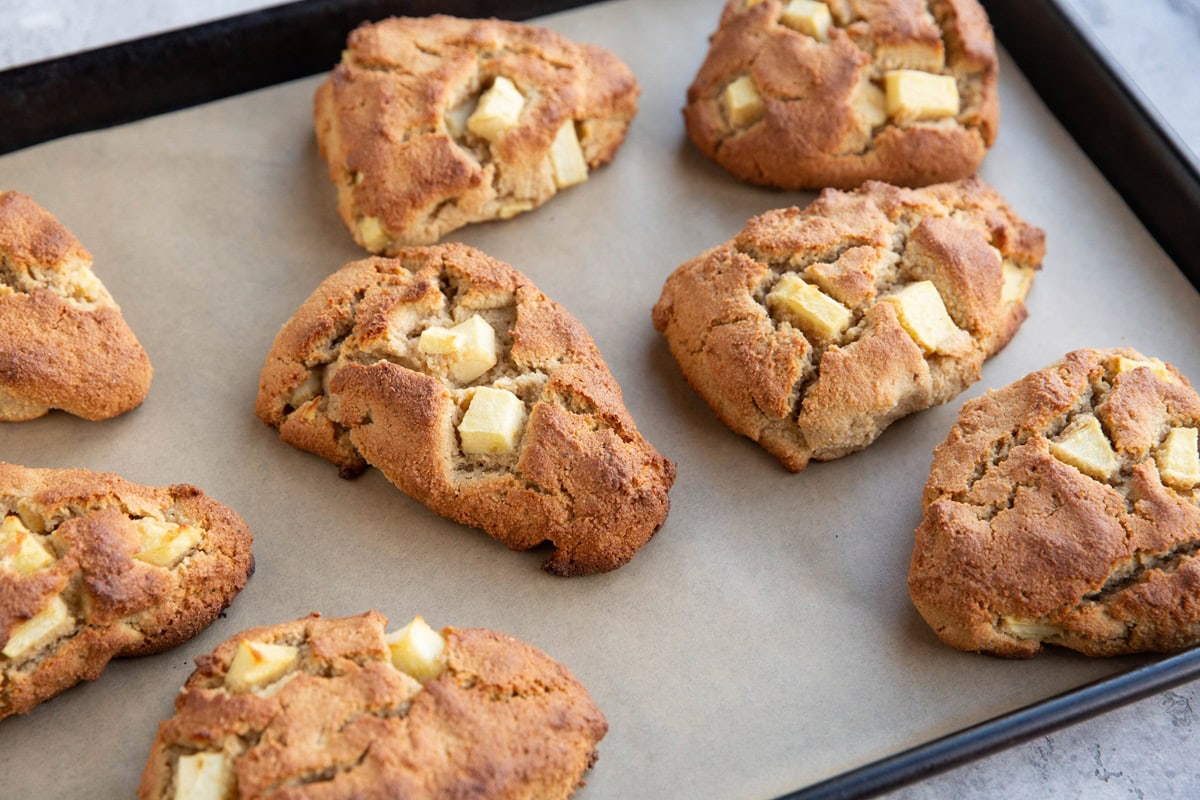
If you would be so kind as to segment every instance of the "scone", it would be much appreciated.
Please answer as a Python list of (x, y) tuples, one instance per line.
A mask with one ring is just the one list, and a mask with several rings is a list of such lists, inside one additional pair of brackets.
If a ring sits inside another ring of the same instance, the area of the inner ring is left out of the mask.
[(512, 22), (462, 19), (440, 15), (427, 18), (393, 18), (352, 31), (342, 61), (316, 92), (314, 115), (318, 144), (337, 190), (340, 215), (357, 243), (372, 252), (393, 254), (406, 245), (433, 243), (446, 233), (473, 222), (510, 218), (541, 205), (558, 191), (586, 180), (589, 172), (613, 158), (637, 109), (638, 83), (627, 67), (605, 48), (575, 43), (550, 30)]
[(124, 320), (116, 303), (91, 269), (92, 257), (73, 235), (47, 211), (25, 195), (10, 191), (0, 193), (0, 421), (21, 421), (37, 418), (56, 408), (92, 420), (107, 419), (139, 406), (148, 392), (152, 371), (147, 355)]
[(295, 798), (390, 800), (397, 798), (567, 798), (597, 758), (596, 746), (608, 730), (605, 718), (572, 673), (539, 650), (512, 637), (488, 630), (446, 628), (439, 634), (418, 617), (397, 632), (385, 635), (386, 618), (375, 611), (355, 617), (325, 620), (315, 615), (289, 623), (243, 631), (197, 661), (198, 667), (175, 700), (176, 716), (161, 723), (139, 789), (140, 800)]
[(239, 515), (191, 486), (156, 488), (130, 483), (114, 475), (80, 470), (29, 469), (0, 462), (0, 717), (29, 712), (34, 706), (83, 680), (95, 680), (111, 658), (155, 653), (179, 645), (208, 626), (244, 586), (253, 569), (250, 532)]
[(994, 191), (977, 179), (913, 190), (872, 182), (851, 193), (828, 190), (806, 208), (777, 210), (752, 219), (734, 239), (682, 265), (668, 279), (653, 313), (654, 326), (664, 335), (687, 380), (728, 427), (758, 442), (790, 470), (801, 471), (810, 459), (829, 460), (868, 446), (894, 419), (951, 399), (979, 377), (981, 363), (1007, 343), (1026, 316), (1024, 299), (1044, 253), (1043, 231), (1020, 220)]
[(467, 246), (444, 245), (400, 251), (395, 259), (372, 258), (348, 264), (321, 284), (279, 333), (262, 372), (256, 413), (289, 443), (329, 459), (349, 478), (372, 464), (397, 486), (441, 515), (480, 528), (512, 549), (525, 550), (547, 541), (555, 547), (544, 568), (562, 576), (611, 570), (627, 562), (664, 522), (675, 467), (642, 438), (624, 406), (621, 391), (582, 325), (511, 267)]
[(1200, 459), (1196, 437), (1200, 424), (1200, 397), (1173, 367), (1129, 349), (1074, 351), (1057, 363), (966, 404), (948, 438), (937, 448), (923, 498), (924, 516), (917, 530), (909, 580), (912, 601), (939, 637), (951, 647), (1028, 658), (1050, 643), (1097, 656), (1149, 651), (1174, 651), (1200, 643)]
[(973, 176), (996, 135), (998, 125), (997, 64), (993, 35), (985, 13), (976, 0), (842, 0), (729, 0), (706, 58), (688, 92), (684, 116), (689, 136), (703, 154), (743, 181), (788, 189), (838, 187), (851, 188), (870, 178), (913, 187)]

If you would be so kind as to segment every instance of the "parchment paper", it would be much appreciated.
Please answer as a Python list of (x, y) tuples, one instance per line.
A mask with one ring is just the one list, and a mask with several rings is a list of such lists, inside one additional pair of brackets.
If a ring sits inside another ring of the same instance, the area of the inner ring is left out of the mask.
[(748, 440), (727, 431), (685, 383), (649, 318), (664, 279), (678, 264), (733, 235), (751, 215), (813, 198), (745, 187), (699, 156), (686, 140), (679, 108), (720, 14), (721, 0), (624, 0), (549, 17), (543, 22), (577, 39), (607, 45), (631, 66), (643, 84), (641, 111), (615, 161), (532, 214), (462, 230), (456, 237), (514, 265), (581, 319), (598, 342), (644, 435), (679, 465), (670, 516), (663, 530), (628, 566), (605, 576), (560, 580), (538, 570), (542, 554), (513, 554), (477, 531), (437, 518), (373, 471), (356, 481), (340, 480), (333, 465), (281, 443), (252, 413), (259, 371), (277, 330), (326, 275), (362, 254), (343, 229), (311, 129), (312, 78), (107, 131), (46, 144), (0, 159), (0, 186), (29, 193), (66, 223), (96, 256), (96, 267), (151, 356), (156, 378), (142, 408), (99, 425), (58, 413), (34, 422), (0, 426), (0, 458), (27, 466), (103, 469), (148, 484), (192, 483), (241, 512), (254, 532), (258, 572), (224, 618), (189, 643), (161, 656), (114, 662), (101, 677), (0, 726), (0, 794), (10, 797), (131, 797), (155, 731), (197, 656), (243, 628), (293, 619), (314, 609), (335, 617), (378, 608), (398, 626), (419, 612), (436, 625), (495, 627), (538, 645), (569, 666), (588, 687), (612, 726), (582, 798), (767, 798), (1138, 663), (1053, 653), (1022, 663), (954, 651), (940, 644), (912, 608), (904, 581), (930, 457), (965, 401), (1085, 346), (1136, 346), (1200, 380), (1200, 298), (1050, 115), (1009, 61), (1002, 63), (1002, 133), (981, 172), (1023, 216), (1048, 230), (1049, 254), (1029, 301), (1030, 319), (960, 400), (900, 421), (864, 452), (792, 475)]

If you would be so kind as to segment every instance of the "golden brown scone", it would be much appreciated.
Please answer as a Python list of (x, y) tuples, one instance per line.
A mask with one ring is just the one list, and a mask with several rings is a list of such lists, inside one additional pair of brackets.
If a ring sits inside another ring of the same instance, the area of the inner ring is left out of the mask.
[(979, 377), (981, 363), (1007, 343), (1026, 316), (1024, 299), (1044, 253), (1044, 232), (1020, 220), (994, 190), (977, 179), (913, 190), (872, 182), (853, 192), (826, 191), (808, 207), (777, 210), (752, 219), (736, 238), (682, 265), (668, 279), (653, 313), (655, 327), (663, 333), (687, 380), (728, 427), (758, 442), (792, 471), (802, 470), (810, 459), (827, 460), (864, 448), (895, 419), (953, 398)]
[(1200, 398), (1175, 368), (1130, 349), (1073, 351), (1058, 363), (966, 404), (948, 438), (937, 448), (923, 499), (924, 516), (917, 530), (909, 580), (912, 601), (940, 638), (950, 646), (1013, 657), (1030, 657), (1050, 643), (1095, 656), (1180, 650), (1200, 642), (1200, 456), (1197, 444)]
[(870, 178), (913, 187), (973, 176), (998, 128), (997, 61), (993, 36), (986, 14), (976, 0), (836, 0), (822, 3), (799, 0), (729, 0), (706, 59), (688, 92), (684, 115), (689, 135), (700, 150), (740, 180), (788, 189), (836, 187), (851, 188)]
[(446, 233), (473, 222), (507, 218), (539, 206), (559, 190), (586, 179), (588, 171), (612, 160), (637, 109), (638, 85), (630, 70), (607, 49), (575, 43), (550, 30), (512, 22), (462, 19), (440, 15), (427, 18), (393, 18), (352, 31), (342, 61), (315, 94), (314, 115), (318, 143), (338, 193), (338, 211), (357, 243), (372, 252), (393, 254), (406, 245), (432, 243)]
[(29, 712), (34, 706), (84, 680), (95, 680), (111, 658), (155, 653), (179, 645), (208, 626), (243, 587), (253, 569), (250, 532), (238, 514), (187, 485), (156, 488), (131, 483), (111, 474), (77, 470), (34, 469), (0, 463), (0, 717)]
[(92, 258), (75, 237), (47, 211), (26, 196), (12, 191), (0, 193), (0, 421), (21, 421), (41, 417), (54, 407), (91, 420), (107, 419), (139, 406), (148, 392), (152, 371), (147, 355), (124, 320), (116, 303), (91, 269)]
[[(621, 391), (582, 325), (510, 266), (469, 247), (455, 244), (399, 251), (397, 259), (372, 258), (348, 264), (321, 284), (280, 332), (264, 366), (257, 403), (258, 417), (279, 430), (284, 441), (333, 461), (347, 478), (357, 474), (369, 463), (381, 469), (396, 486), (441, 515), (480, 528), (512, 549), (525, 550), (548, 541), (555, 547), (544, 568), (561, 576), (607, 571), (626, 563), (664, 523), (675, 467), (642, 438), (624, 406)], [(466, 325), (494, 345), (494, 356), (464, 374), (470, 363), (430, 349), (454, 327)], [(512, 412), (506, 431), (478, 436), (462, 432), (476, 427), (464, 418), (478, 395), (498, 402), (501, 414)], [(479, 437), (497, 445), (497, 453), (472, 452)]]
[[(505, 634), (481, 629), (424, 629), (437, 655), (416, 671), (385, 637), (386, 617), (374, 611), (355, 617), (325, 620), (315, 614), (293, 622), (243, 631), (197, 661), (198, 667), (175, 700), (176, 716), (161, 723), (139, 789), (140, 800), (166, 800), (208, 782), (213, 794), (190, 794), (186, 797), (390, 800), (397, 798), (567, 798), (597, 758), (596, 746), (608, 730), (606, 720), (574, 675), (539, 650)], [(267, 654), (247, 681), (237, 654), (256, 651)]]

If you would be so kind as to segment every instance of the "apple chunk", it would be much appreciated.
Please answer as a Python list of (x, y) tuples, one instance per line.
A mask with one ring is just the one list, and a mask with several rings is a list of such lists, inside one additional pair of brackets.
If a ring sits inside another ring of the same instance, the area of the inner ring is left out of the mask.
[(497, 345), (495, 331), (480, 315), (476, 314), (467, 320), (451, 328), (434, 326), (423, 331), (418, 341), (418, 351), (430, 355), (443, 355), (448, 358), (450, 375), (457, 381), (465, 383), (472, 381), (484, 374), (497, 363)]
[(230, 800), (235, 796), (236, 779), (233, 767), (222, 753), (201, 752), (190, 755), (180, 756), (176, 767), (174, 793), (175, 800)]
[(225, 685), (233, 691), (246, 691), (269, 684), (279, 679), (296, 664), (299, 658), (299, 650), (296, 646), (242, 640), (225, 676)]
[(476, 390), (458, 428), (463, 452), (469, 454), (505, 454), (513, 451), (525, 417), (525, 404), (514, 394), (506, 390), (487, 387), (482, 387)]
[(446, 640), (429, 626), (421, 616), (416, 616), (407, 625), (386, 637), (393, 665), (423, 684), (439, 676), (445, 669), (444, 649)]

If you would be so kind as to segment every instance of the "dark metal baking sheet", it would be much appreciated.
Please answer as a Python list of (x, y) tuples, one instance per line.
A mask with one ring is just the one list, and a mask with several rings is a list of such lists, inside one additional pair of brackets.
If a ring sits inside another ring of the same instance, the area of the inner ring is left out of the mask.
[[(0, 153), (70, 133), (102, 127), (323, 71), (338, 57), (346, 31), (361, 21), (394, 14), (453, 13), (465, 16), (531, 17), (580, 2), (363, 2), (359, 0), (321, 0), (292, 4), (202, 26), (0, 73)], [(1129, 85), (1059, 8), (1036, 0), (986, 1), (1000, 37), (1046, 101), (1193, 283), (1198, 283), (1200, 187), (1194, 162)], [(861, 797), (885, 790), (1200, 676), (1200, 652), (1194, 651), (1145, 665), (964, 730), (803, 789), (787, 797)]]

